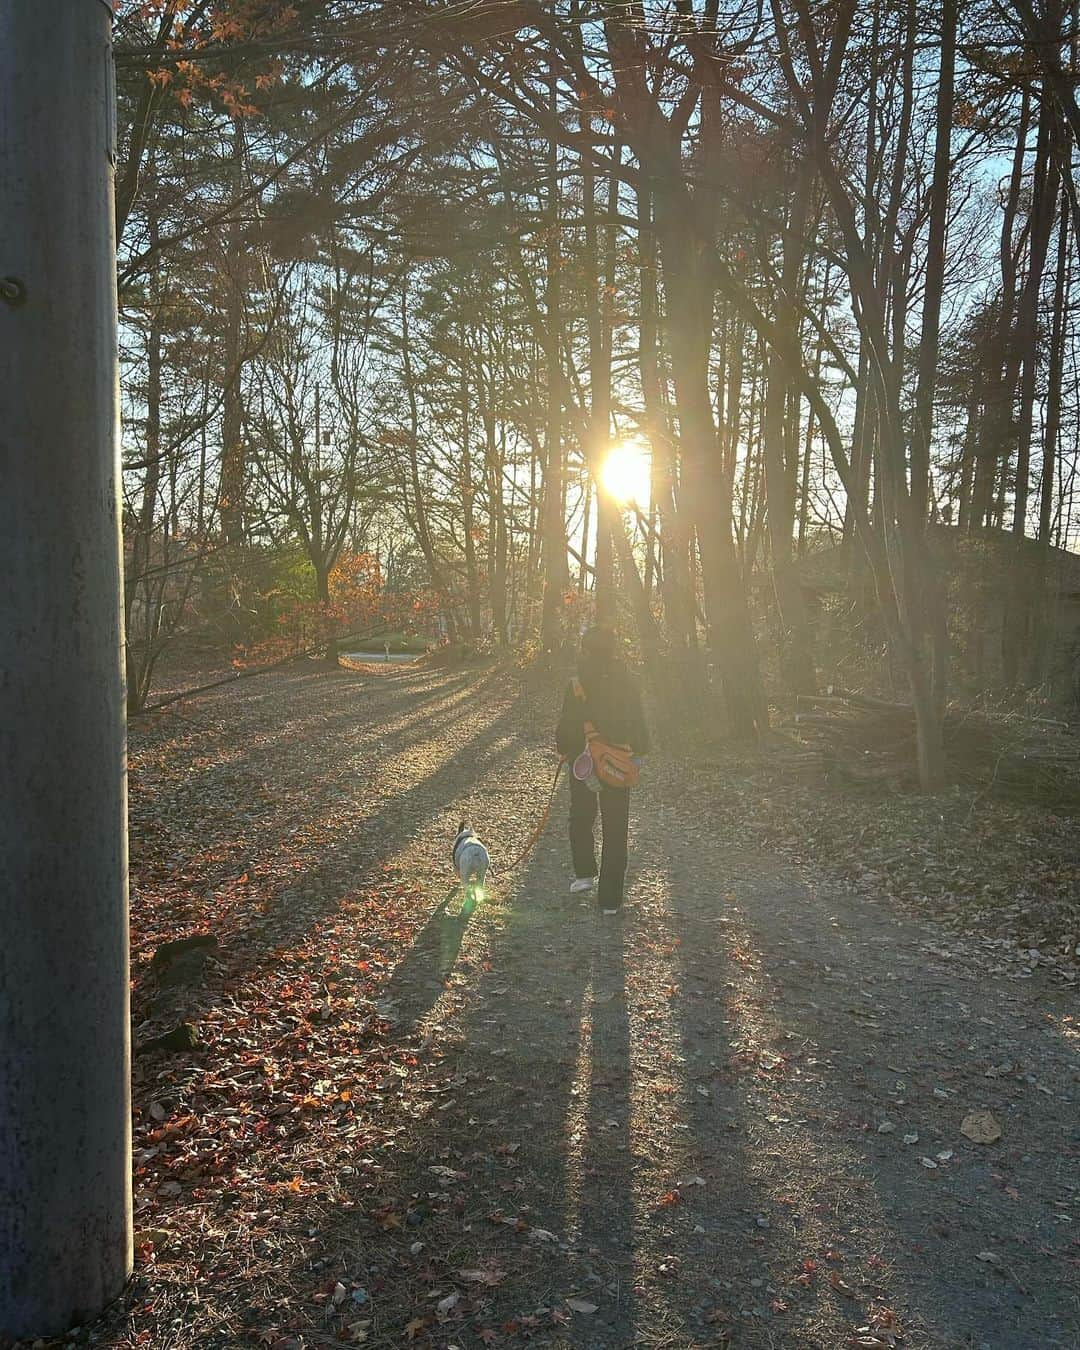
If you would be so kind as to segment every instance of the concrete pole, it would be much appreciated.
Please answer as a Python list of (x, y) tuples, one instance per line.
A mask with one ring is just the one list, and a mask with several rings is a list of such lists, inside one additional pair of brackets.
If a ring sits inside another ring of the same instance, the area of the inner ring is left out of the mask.
[(131, 1269), (130, 1139), (125, 747), (120, 569), (116, 295), (113, 224), (114, 118), (110, 7), (102, 0), (0, 0), (0, 1338), (53, 1335), (94, 1316), (122, 1290)]

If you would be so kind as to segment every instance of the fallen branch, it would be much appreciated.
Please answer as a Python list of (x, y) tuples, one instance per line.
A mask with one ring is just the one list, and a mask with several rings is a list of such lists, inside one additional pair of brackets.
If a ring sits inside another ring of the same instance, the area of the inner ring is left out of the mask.
[[(949, 779), (979, 792), (1040, 802), (1051, 808), (1080, 811), (1080, 740), (1068, 725), (1043, 719), (952, 708), (946, 714), (942, 727)], [(800, 697), (791, 728), (802, 752), (792, 757), (792, 762), (817, 764), (856, 782), (895, 781), (906, 785), (917, 780), (914, 716), (911, 707), (849, 691), (831, 688), (826, 696)]]

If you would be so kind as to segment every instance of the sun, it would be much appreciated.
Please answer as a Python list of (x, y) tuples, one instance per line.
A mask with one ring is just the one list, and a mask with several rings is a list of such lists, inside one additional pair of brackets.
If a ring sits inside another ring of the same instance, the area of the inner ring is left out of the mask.
[(631, 441), (624, 441), (615, 445), (604, 461), (600, 476), (602, 488), (621, 506), (647, 507), (650, 499), (651, 462), (649, 453), (641, 444)]

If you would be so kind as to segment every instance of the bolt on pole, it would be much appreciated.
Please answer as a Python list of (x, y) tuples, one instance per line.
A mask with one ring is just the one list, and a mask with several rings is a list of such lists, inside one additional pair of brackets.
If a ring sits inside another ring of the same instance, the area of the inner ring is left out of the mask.
[(111, 49), (112, 7), (101, 0), (0, 0), (0, 940), (0, 1337), (52, 1336), (93, 1317), (122, 1290), (132, 1267), (131, 1223), (125, 732), (123, 687), (115, 253), (113, 201), (115, 101)]

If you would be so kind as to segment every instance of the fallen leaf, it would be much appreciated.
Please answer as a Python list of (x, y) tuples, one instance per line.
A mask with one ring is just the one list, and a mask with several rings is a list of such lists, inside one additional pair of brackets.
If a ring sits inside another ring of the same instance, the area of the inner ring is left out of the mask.
[(453, 1291), (439, 1301), (436, 1305), (436, 1311), (441, 1316), (446, 1316), (451, 1312), (460, 1300), (460, 1295), (457, 1291)]
[(978, 1110), (967, 1113), (960, 1126), (961, 1133), (971, 1141), (980, 1144), (990, 1144), (1001, 1138), (1002, 1132), (1001, 1126), (991, 1112), (987, 1110)]
[(467, 1282), (480, 1283), (490, 1287), (499, 1284), (505, 1277), (505, 1271), (494, 1269), (460, 1269), (455, 1272), (458, 1277)]
[(458, 1180), (466, 1179), (468, 1175), (466, 1172), (458, 1171), (442, 1165), (431, 1165), (427, 1170), (445, 1181)]
[(425, 1330), (428, 1320), (424, 1317), (416, 1317), (407, 1323), (405, 1327), (406, 1338), (410, 1341), (415, 1340), (418, 1335)]
[(853, 1287), (846, 1283), (837, 1270), (830, 1270), (828, 1273), (828, 1281), (833, 1290), (845, 1297), (852, 1298), (856, 1298), (856, 1292)]
[(593, 1314), (598, 1311), (598, 1305), (583, 1299), (577, 1298), (569, 1298), (566, 1300), (567, 1306), (574, 1311), (583, 1314)]

